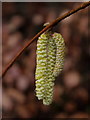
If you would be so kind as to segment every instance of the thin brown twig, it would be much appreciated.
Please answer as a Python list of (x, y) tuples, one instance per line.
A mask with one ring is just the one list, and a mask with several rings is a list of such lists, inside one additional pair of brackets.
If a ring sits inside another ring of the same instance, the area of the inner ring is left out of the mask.
[(78, 7), (66, 13), (62, 16), (58, 18), (52, 22), (47, 26), (43, 29), (30, 40), (29, 40), (27, 44), (26, 43), (22, 49), (21, 47), (21, 49), (12, 60), (11, 60), (2, 73), (2, 77), (4, 77), (4, 76), (9, 69), (16, 61), (19, 57), (26, 49), (34, 40), (40, 36), (40, 34), (41, 34), (47, 30), (51, 28), (61, 21), (62, 20), (63, 20), (67, 17), (81, 10), (82, 9), (83, 9), (90, 5), (90, 0), (89, 2), (85, 2)]

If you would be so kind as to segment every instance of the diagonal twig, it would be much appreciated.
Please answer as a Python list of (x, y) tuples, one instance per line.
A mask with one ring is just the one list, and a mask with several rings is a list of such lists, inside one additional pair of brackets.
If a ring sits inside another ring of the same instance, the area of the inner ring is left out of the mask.
[(79, 6), (77, 8), (73, 9), (70, 11), (66, 13), (62, 16), (58, 18), (52, 22), (38, 33), (30, 40), (25, 44), (23, 48), (21, 48), (21, 49), (16, 55), (9, 63), (3, 71), (2, 73), (2, 77), (4, 77), (4, 76), (9, 69), (16, 61), (19, 57), (26, 49), (34, 40), (40, 36), (40, 34), (41, 34), (47, 30), (51, 28), (61, 21), (62, 20), (63, 20), (69, 16), (85, 8), (90, 5), (90, 0), (89, 2), (85, 2)]

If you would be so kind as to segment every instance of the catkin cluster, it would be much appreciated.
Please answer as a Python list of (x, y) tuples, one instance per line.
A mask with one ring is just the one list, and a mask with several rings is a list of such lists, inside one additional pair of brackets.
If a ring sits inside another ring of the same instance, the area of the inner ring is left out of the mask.
[(36, 81), (36, 95), (40, 101), (42, 98), (44, 106), (45, 105), (48, 105), (52, 103), (53, 94), (54, 82), (56, 75), (57, 77), (59, 73), (60, 73), (63, 68), (64, 62), (65, 46), (64, 40), (60, 34), (58, 33), (53, 33), (50, 31), (48, 31), (42, 34), (41, 35), (38, 40), (37, 45), (37, 52), (36, 50), (37, 57), (37, 61), (35, 77)]

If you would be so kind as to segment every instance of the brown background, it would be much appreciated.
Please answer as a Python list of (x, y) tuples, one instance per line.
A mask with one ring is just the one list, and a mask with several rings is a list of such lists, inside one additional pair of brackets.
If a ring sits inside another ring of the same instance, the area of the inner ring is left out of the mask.
[[(55, 118), (87, 118), (90, 110), (90, 106), (88, 104), (88, 87), (90, 76), (90, 46), (88, 38), (90, 34), (88, 34), (88, 19), (89, 15), (88, 10), (87, 8), (67, 18), (61, 22), (56, 26), (55, 26), (53, 30), (61, 33), (65, 40), (66, 46), (66, 54), (64, 68), (60, 75), (56, 79), (55, 83), (54, 92), (53, 103), (49, 106), (42, 105), (42, 101), (38, 101), (35, 95), (35, 78), (36, 56), (36, 40), (31, 44), (29, 48), (25, 51), (17, 61), (10, 69), (5, 76), (2, 81), (3, 87), (3, 117), (6, 118), (35, 118), (33, 117), (39, 118), (43, 117), (50, 118), (48, 117)], [(50, 22), (54, 20), (58, 17), (62, 15), (66, 12), (74, 8), (80, 4), (75, 2), (69, 3), (32, 3), (17, 3), (3, 3), (2, 17), (3, 37), (3, 70), (8, 63), (23, 46), (26, 42), (30, 39), (43, 28), (43, 24), (46, 22)]]

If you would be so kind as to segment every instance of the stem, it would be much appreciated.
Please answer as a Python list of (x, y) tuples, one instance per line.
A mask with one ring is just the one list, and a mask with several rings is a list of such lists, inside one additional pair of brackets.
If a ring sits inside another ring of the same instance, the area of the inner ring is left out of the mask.
[(4, 77), (4, 76), (9, 69), (16, 61), (19, 57), (26, 49), (34, 40), (40, 36), (40, 34), (41, 34), (47, 30), (51, 28), (61, 21), (62, 20), (63, 20), (69, 16), (85, 8), (90, 5), (90, 0), (89, 2), (85, 2), (78, 7), (66, 13), (62, 16), (58, 18), (52, 22), (38, 33), (30, 40), (26, 43), (28, 44), (25, 44), (23, 48), (17, 53), (15, 57), (11, 60), (2, 73), (2, 77)]

